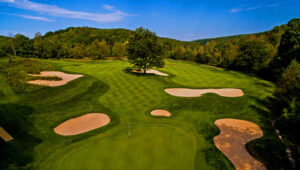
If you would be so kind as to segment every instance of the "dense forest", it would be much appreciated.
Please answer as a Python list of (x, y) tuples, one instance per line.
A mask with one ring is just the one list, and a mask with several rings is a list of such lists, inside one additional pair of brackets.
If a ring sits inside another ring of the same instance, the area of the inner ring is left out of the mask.
[[(259, 76), (272, 81), (276, 83), (277, 88), (273, 98), (265, 102), (268, 107), (273, 114), (271, 116), (274, 121), (274, 125), (280, 132), (285, 142), (293, 151), (293, 155), (297, 162), (300, 162), (299, 154), (300, 152), (300, 134), (298, 130), (300, 122), (300, 31), (300, 19), (292, 19), (288, 24), (277, 26), (269, 31), (253, 34), (241, 35), (185, 42), (172, 39), (158, 37), (159, 42), (163, 48), (163, 57), (178, 60), (187, 60), (235, 70)], [(31, 39), (23, 35), (19, 34), (9, 37), (0, 36), (0, 57), (10, 57), (39, 58), (74, 58), (78, 59), (87, 57), (94, 59), (102, 59), (108, 57), (114, 57), (118, 58), (127, 56), (127, 50), (129, 41), (134, 32), (126, 29), (100, 29), (84, 27), (71, 27), (66, 29), (53, 32), (49, 32), (44, 35), (38, 33)]]

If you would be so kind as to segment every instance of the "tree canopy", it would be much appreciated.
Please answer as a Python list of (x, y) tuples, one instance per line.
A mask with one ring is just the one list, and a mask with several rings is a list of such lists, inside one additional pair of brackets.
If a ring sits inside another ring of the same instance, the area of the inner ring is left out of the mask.
[(145, 75), (148, 68), (149, 69), (155, 67), (160, 67), (160, 68), (164, 66), (164, 63), (162, 55), (162, 47), (158, 40), (158, 38), (155, 33), (141, 27), (141, 28), (136, 29), (135, 33), (129, 38), (129, 42), (127, 47), (128, 51), (128, 58), (129, 62), (139, 69), (144, 71)]

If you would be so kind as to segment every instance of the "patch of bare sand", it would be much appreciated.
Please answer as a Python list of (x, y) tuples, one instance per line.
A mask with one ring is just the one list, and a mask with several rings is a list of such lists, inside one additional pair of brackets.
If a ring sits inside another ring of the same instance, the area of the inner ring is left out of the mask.
[(55, 133), (65, 136), (76, 135), (83, 133), (102, 127), (106, 125), (110, 122), (110, 119), (108, 115), (101, 113), (90, 113), (82, 116), (71, 119), (64, 122), (54, 128)]
[(8, 135), (8, 131), (7, 133), (1, 126), (0, 128), (0, 137), (6, 142), (8, 142), (14, 139), (13, 138), (9, 133)]
[(171, 113), (166, 110), (161, 109), (157, 109), (157, 110), (150, 111), (152, 112), (150, 114), (154, 116), (159, 116), (170, 117), (171, 115)]
[(250, 141), (259, 138), (263, 137), (263, 132), (258, 125), (248, 121), (235, 119), (220, 119), (215, 121), (215, 123), (221, 131), (219, 135), (214, 138), (214, 142), (217, 148), (222, 151), (233, 164), (237, 170), (266, 170), (263, 164), (252, 157), (247, 151), (245, 147), (245, 144)]
[[(160, 72), (160, 71), (152, 69), (148, 69), (150, 70), (147, 70), (146, 74), (153, 74), (161, 76), (168, 76), (168, 74)], [(138, 73), (142, 73), (140, 74), (144, 73), (142, 69), (141, 71), (134, 70), (131, 72)]]
[(58, 77), (62, 79), (62, 80), (55, 81), (49, 80), (36, 80), (28, 81), (27, 83), (39, 85), (46, 86), (54, 87), (57, 86), (61, 86), (66, 84), (71, 81), (81, 77), (84, 75), (73, 74), (69, 74), (57, 71), (44, 71), (39, 74), (40, 75), (34, 74), (27, 74), (31, 76), (46, 77)]
[(179, 97), (199, 97), (204, 94), (209, 93), (215, 93), (221, 96), (228, 97), (239, 97), (244, 95), (243, 91), (239, 89), (228, 88), (216, 89), (198, 89), (180, 88), (167, 88), (169, 89), (165, 89), (165, 92), (171, 95)]

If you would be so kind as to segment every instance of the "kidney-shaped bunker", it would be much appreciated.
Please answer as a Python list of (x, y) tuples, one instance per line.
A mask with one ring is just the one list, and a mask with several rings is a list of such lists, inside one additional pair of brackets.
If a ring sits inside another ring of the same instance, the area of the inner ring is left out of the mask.
[(76, 135), (83, 133), (102, 127), (106, 125), (110, 122), (110, 119), (108, 115), (101, 113), (90, 113), (79, 117), (73, 118), (62, 123), (56, 127), (54, 129), (55, 133), (65, 136)]

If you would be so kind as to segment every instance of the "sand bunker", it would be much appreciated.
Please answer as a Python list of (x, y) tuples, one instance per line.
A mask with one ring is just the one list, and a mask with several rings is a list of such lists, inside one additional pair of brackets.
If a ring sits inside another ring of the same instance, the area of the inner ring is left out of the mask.
[[(168, 74), (164, 73), (161, 72), (153, 69), (148, 69), (150, 70), (147, 70), (146, 74), (153, 74), (161, 76), (168, 76)], [(134, 70), (131, 72), (138, 73), (145, 73), (142, 71), (138, 71)]]
[(56, 133), (64, 136), (77, 135), (83, 133), (102, 127), (106, 125), (110, 122), (110, 119), (108, 115), (101, 113), (90, 113), (82, 116), (71, 119), (64, 122), (57, 126), (54, 130)]
[(39, 74), (41, 75), (32, 74), (28, 74), (31, 76), (48, 77), (58, 77), (62, 79), (62, 80), (55, 81), (49, 80), (36, 80), (28, 81), (27, 83), (39, 85), (55, 87), (56, 86), (61, 86), (66, 84), (71, 81), (81, 77), (84, 75), (70, 74), (69, 74), (57, 71), (44, 71)]
[(0, 136), (5, 142), (9, 142), (9, 141), (13, 140), (13, 137), (8, 134), (1, 126), (0, 129)]
[(233, 164), (237, 170), (266, 170), (263, 164), (253, 158), (247, 151), (245, 147), (245, 144), (250, 141), (259, 138), (263, 136), (263, 132), (260, 127), (253, 123), (248, 121), (235, 119), (220, 119), (214, 122), (221, 131), (219, 135), (214, 138), (214, 142), (217, 148), (223, 152)]
[(171, 115), (171, 113), (166, 110), (161, 109), (157, 109), (157, 110), (150, 111), (152, 112), (150, 114), (154, 116), (159, 116), (170, 117)]
[(197, 89), (179, 88), (167, 88), (169, 89), (165, 89), (165, 92), (171, 95), (181, 97), (199, 97), (204, 94), (209, 93), (215, 93), (221, 96), (228, 97), (239, 97), (244, 95), (243, 91), (239, 89), (228, 88), (218, 89)]

